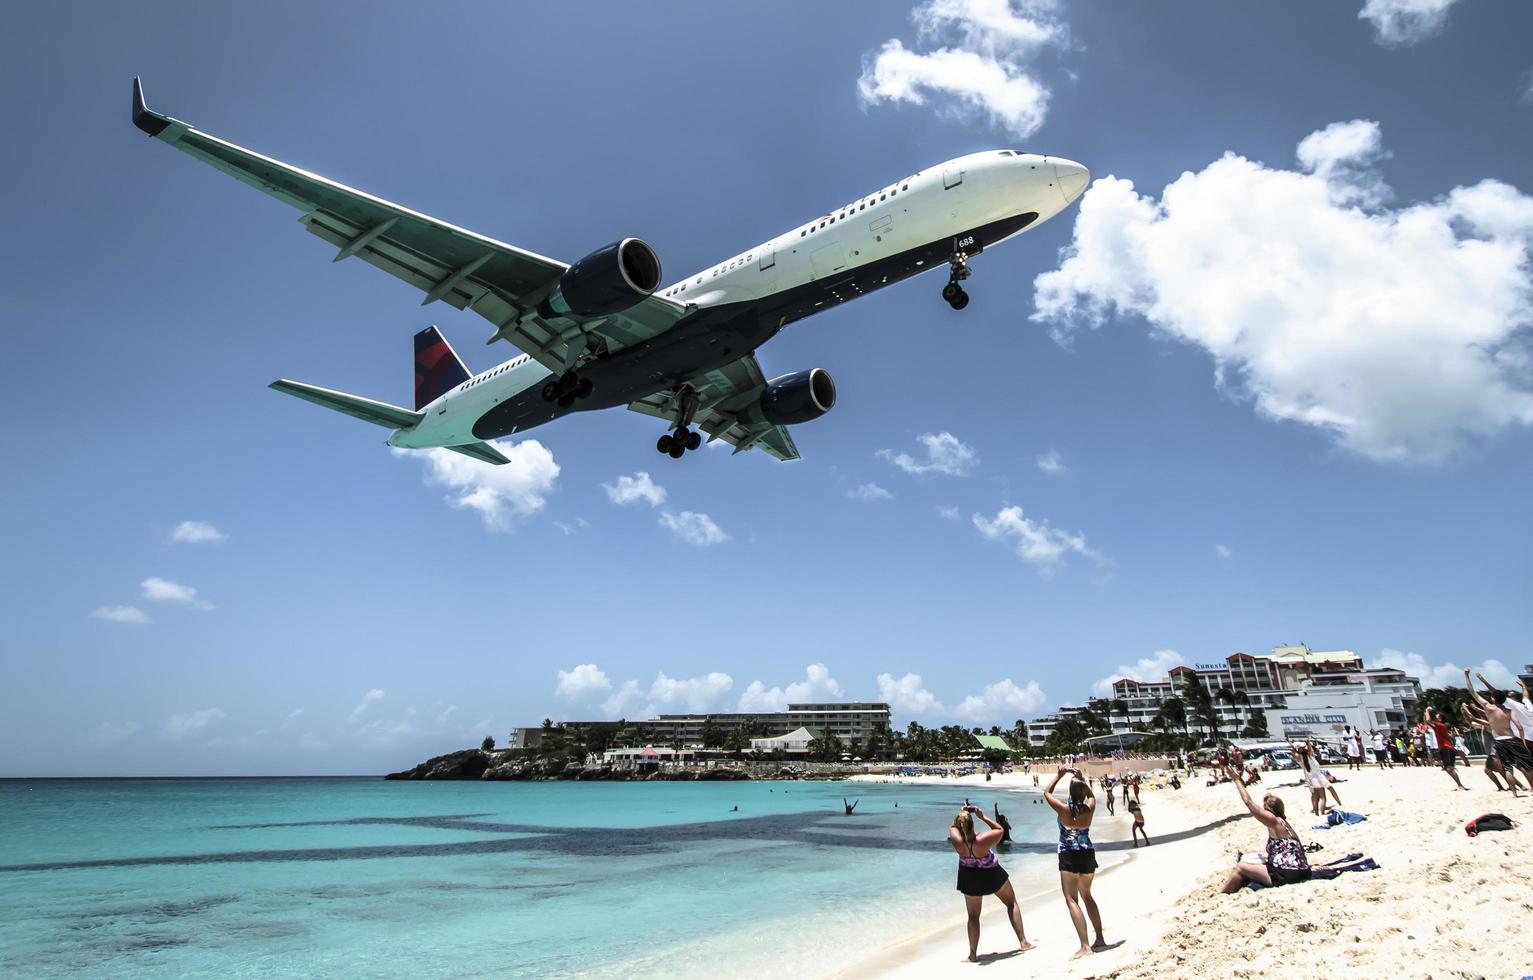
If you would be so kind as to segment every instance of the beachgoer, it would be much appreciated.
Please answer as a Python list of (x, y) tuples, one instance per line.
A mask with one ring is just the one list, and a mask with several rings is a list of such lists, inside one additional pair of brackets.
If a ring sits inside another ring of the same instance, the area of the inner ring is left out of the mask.
[(1468, 749), (1463, 730), (1460, 728), (1456, 727), (1451, 730), (1451, 734), (1453, 749), (1456, 756), (1467, 767), (1470, 763), (1468, 753)]
[[(999, 863), (994, 850), (1004, 835), (1003, 827), (986, 817), (981, 808), (965, 803), (953, 821), (947, 836), (959, 859), (956, 887), (965, 897), (970, 962), (978, 960), (977, 946), (980, 933), (980, 914), (984, 895), (995, 895), (1004, 905), (1019, 943), (1019, 951), (1024, 952), (1035, 947), (1026, 940), (1021, 913), (1009, 877)], [(976, 818), (984, 822), (989, 829), (977, 834), (973, 823)]]
[(1105, 791), (1103, 797), (1108, 811), (1111, 816), (1115, 814), (1113, 787), (1109, 784), (1104, 787)]
[(1431, 708), (1426, 708), (1424, 715), (1425, 723), (1428, 727), (1432, 739), (1438, 747), (1437, 753), (1441, 766), (1452, 778), (1459, 789), (1467, 791), (1456, 771), (1456, 756), (1451, 735), (1446, 725), (1438, 714)]
[[(1080, 942), (1080, 948), (1071, 959), (1078, 959), (1106, 947), (1099, 910), (1090, 891), (1097, 865), (1094, 846), (1089, 833), (1095, 810), (1095, 800), (1090, 788), (1081, 778), (1078, 770), (1061, 768), (1044, 793), (1045, 801), (1054, 809), (1059, 830), (1058, 861), (1062, 893)], [(1072, 776), (1068, 794), (1068, 802), (1061, 802), (1052, 792), (1067, 773)], [(1088, 945), (1086, 922), (1088, 915), (1096, 939)]]
[(1265, 886), (1279, 886), (1306, 880), (1312, 876), (1304, 846), (1286, 819), (1283, 801), (1272, 793), (1265, 794), (1260, 806), (1253, 800), (1245, 787), (1236, 779), (1236, 786), (1242, 800), (1253, 816), (1267, 828), (1268, 835), (1264, 855), (1237, 855), (1237, 862), (1221, 891), (1231, 895), (1253, 880)]
[(1128, 810), (1133, 817), (1133, 822), (1131, 830), (1131, 837), (1136, 848), (1140, 846), (1138, 837), (1143, 836), (1145, 846), (1149, 845), (1150, 841), (1144, 829), (1145, 822), (1141, 803), (1136, 800), (1129, 804)]
[(1300, 760), (1301, 765), (1305, 772), (1310, 791), (1313, 815), (1320, 816), (1328, 807), (1325, 803), (1325, 795), (1328, 789), (1339, 808), (1343, 806), (1330, 779), (1321, 766), (1316, 749), (1312, 740), (1306, 739), (1302, 746), (1294, 743), (1295, 758)]
[(1522, 725), (1519, 719), (1506, 709), (1507, 694), (1489, 685), (1481, 675), (1480, 681), (1486, 686), (1490, 700), (1481, 697), (1474, 687), (1470, 674), (1468, 668), (1464, 672), (1467, 688), (1472, 698), (1489, 724), (1494, 738), (1495, 750), (1506, 770), (1520, 770), (1533, 787), (1533, 753), (1524, 742), (1530, 734)]
[(1349, 725), (1345, 725), (1342, 741), (1348, 761), (1348, 771), (1355, 769), (1360, 771), (1362, 767), (1362, 755), (1360, 734)]
[(1140, 775), (1136, 772), (1132, 777), (1132, 784), (1133, 794), (1135, 802), (1138, 802), (1140, 794)]
[[(1515, 769), (1504, 766), (1496, 750), (1494, 737), (1488, 721), (1483, 714), (1477, 713), (1474, 703), (1467, 703), (1462, 706), (1463, 714), (1470, 724), (1480, 731), (1482, 742), (1486, 749), (1485, 772), (1499, 791), (1511, 790), (1515, 799), (1522, 787), (1518, 781)], [(1506, 780), (1506, 785), (1502, 785), (1502, 779)]]
[(1377, 765), (1381, 768), (1392, 768), (1393, 764), (1388, 750), (1384, 733), (1374, 729), (1370, 734), (1370, 743)]
[(1011, 826), (1008, 819), (1000, 812), (998, 803), (993, 805), (996, 821), (1001, 827), (1003, 831), (1003, 835), (1000, 843), (1007, 844), (1012, 843)]
[[(1508, 692), (1505, 708), (1512, 716), (1520, 727), (1525, 748), (1533, 754), (1533, 695), (1530, 695), (1527, 683), (1519, 677), (1519, 689)], [(1482, 684), (1488, 688), (1491, 686), (1481, 677)]]

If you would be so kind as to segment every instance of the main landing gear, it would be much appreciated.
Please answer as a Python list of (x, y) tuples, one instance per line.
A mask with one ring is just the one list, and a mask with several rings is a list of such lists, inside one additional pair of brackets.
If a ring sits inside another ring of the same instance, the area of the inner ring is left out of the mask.
[(702, 444), (701, 432), (689, 428), (697, 409), (699, 398), (695, 389), (688, 385), (682, 387), (678, 394), (680, 409), (674, 430), (659, 437), (656, 444), (657, 451), (678, 460), (689, 450), (697, 450)]
[(593, 382), (588, 378), (581, 378), (572, 370), (568, 370), (555, 379), (551, 379), (542, 386), (541, 395), (544, 401), (557, 402), (559, 408), (564, 409), (571, 407), (576, 400), (588, 397), (593, 392)]
[(954, 252), (950, 260), (950, 278), (948, 284), (942, 289), (942, 297), (954, 310), (962, 310), (968, 305), (970, 297), (960, 284), (962, 280), (966, 279), (972, 274), (967, 262), (968, 256), (966, 252)]

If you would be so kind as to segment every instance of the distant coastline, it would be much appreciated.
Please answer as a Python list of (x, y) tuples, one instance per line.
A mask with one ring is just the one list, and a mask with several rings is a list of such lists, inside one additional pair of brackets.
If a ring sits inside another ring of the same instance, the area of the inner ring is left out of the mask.
[(480, 749), (463, 749), (432, 758), (412, 768), (384, 775), (389, 780), (613, 781), (689, 781), (842, 779), (897, 768), (862, 764), (733, 760), (728, 762), (670, 763), (647, 766), (617, 766), (609, 764), (587, 764), (575, 758), (529, 758), (520, 750)]

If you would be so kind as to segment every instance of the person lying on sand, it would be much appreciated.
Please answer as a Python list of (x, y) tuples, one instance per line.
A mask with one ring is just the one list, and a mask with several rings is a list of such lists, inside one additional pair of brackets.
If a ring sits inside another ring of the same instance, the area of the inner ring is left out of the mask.
[(1273, 793), (1266, 794), (1260, 804), (1254, 802), (1244, 784), (1235, 778), (1235, 784), (1243, 803), (1255, 818), (1267, 828), (1268, 836), (1264, 855), (1237, 854), (1236, 864), (1222, 888), (1223, 894), (1231, 894), (1243, 888), (1248, 882), (1255, 881), (1269, 887), (1284, 885), (1310, 879), (1311, 873), (1303, 843), (1286, 819), (1283, 801)]
[[(1019, 942), (1019, 951), (1024, 952), (1035, 947), (1026, 940), (1021, 913), (1009, 877), (998, 861), (995, 851), (1004, 834), (1003, 827), (989, 819), (979, 807), (965, 803), (953, 821), (947, 838), (958, 855), (959, 863), (956, 888), (964, 895), (967, 914), (967, 931), (970, 962), (978, 962), (977, 946), (980, 934), (980, 914), (984, 895), (995, 895), (1004, 905)], [(989, 829), (977, 834), (973, 823), (976, 818), (984, 822)]]

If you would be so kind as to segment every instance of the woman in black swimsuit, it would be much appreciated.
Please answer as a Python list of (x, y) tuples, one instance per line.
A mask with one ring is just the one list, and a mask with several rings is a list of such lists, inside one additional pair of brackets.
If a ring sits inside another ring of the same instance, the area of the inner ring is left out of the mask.
[[(957, 889), (964, 894), (968, 918), (967, 927), (970, 961), (978, 961), (977, 946), (980, 933), (980, 914), (984, 896), (993, 894), (1004, 904), (1019, 943), (1019, 950), (1023, 952), (1035, 948), (1026, 939), (1020, 910), (1007, 874), (999, 864), (994, 850), (1004, 835), (1003, 827), (986, 817), (979, 807), (965, 804), (953, 821), (948, 837), (959, 859)], [(989, 829), (977, 834), (974, 827), (975, 817), (984, 822)]]

